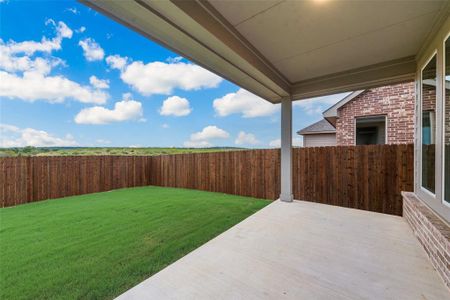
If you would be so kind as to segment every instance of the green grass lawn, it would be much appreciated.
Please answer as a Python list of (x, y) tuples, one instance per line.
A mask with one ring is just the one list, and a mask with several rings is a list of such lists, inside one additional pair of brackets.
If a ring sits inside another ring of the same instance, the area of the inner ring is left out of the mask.
[(0, 209), (0, 299), (110, 299), (120, 294), (206, 242), (265, 206), (271, 202), (265, 200), (215, 193), (182, 189), (154, 187), (139, 187), (45, 201)]

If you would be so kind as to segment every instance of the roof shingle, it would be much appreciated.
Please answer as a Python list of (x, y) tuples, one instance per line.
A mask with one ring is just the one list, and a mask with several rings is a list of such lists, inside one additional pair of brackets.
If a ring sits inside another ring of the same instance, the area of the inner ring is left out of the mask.
[(327, 133), (334, 133), (337, 131), (336, 130), (327, 120), (323, 119), (317, 122), (298, 131), (297, 134), (303, 135), (308, 134)]

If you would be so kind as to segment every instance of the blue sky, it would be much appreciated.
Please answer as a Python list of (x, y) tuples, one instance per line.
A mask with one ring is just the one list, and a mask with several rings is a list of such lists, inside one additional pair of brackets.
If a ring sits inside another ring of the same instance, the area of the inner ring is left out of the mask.
[[(231, 146), (264, 148), (277, 146), (280, 134), (280, 117), (279, 106), (271, 104), (198, 66), (102, 15), (74, 1), (10, 1), (0, 1), (0, 147), (25, 146), (138, 146), (173, 147)], [(343, 97), (343, 94), (302, 101), (294, 103), (293, 126), (294, 132), (320, 119), (322, 111)], [(301, 140), (294, 135), (296, 144), (301, 144)]]

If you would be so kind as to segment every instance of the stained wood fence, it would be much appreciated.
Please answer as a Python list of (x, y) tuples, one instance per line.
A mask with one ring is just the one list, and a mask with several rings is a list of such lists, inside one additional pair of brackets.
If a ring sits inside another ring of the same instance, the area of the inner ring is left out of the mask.
[(0, 158), (0, 199), (2, 207), (10, 206), (42, 200), (105, 191), (121, 188), (150, 185), (150, 163), (151, 157), (147, 156), (62, 156), (60, 157), (22, 157)]
[[(104, 191), (120, 188), (150, 185), (196, 189), (269, 199), (277, 199), (280, 192), (280, 151), (272, 149), (209, 153), (154, 156), (104, 156), (0, 158), (0, 199), (2, 207), (47, 199)], [(294, 149), (293, 158), (293, 167), (294, 197), (298, 199), (397, 215), (401, 215), (402, 209), (401, 191), (411, 191), (413, 187), (413, 145), (373, 145), (369, 146), (344, 146)]]
[(334, 205), (397, 215), (402, 215), (402, 202), (401, 191), (413, 191), (414, 169), (414, 146), (410, 145), (385, 145), (351, 146), (313, 148), (306, 148), (295, 150), (293, 160), (294, 198)]

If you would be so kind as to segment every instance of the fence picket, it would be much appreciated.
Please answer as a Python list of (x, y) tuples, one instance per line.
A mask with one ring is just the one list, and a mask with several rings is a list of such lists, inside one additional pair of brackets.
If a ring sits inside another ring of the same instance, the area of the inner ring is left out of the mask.
[[(189, 188), (270, 199), (275, 200), (280, 194), (280, 149), (270, 149), (268, 150), (248, 150), (228, 152), (192, 154), (183, 154), (141, 157), (127, 156), (84, 156), (58, 157), (0, 158), (0, 205), (3, 207), (42, 200), (135, 186), (153, 185)], [(413, 187), (413, 168), (414, 154), (413, 145), (398, 145), (345, 146), (313, 148), (297, 148), (293, 150), (293, 192), (296, 199), (367, 210), (397, 215), (402, 215), (402, 206), (401, 191), (411, 191)]]

